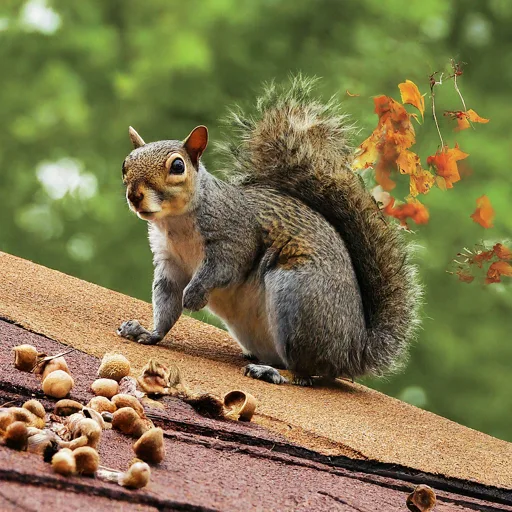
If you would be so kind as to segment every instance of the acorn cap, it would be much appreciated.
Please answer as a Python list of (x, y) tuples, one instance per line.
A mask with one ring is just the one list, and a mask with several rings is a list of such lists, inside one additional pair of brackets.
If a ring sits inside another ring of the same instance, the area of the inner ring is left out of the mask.
[(73, 450), (73, 455), (75, 459), (76, 463), (76, 471), (81, 474), (88, 475), (93, 475), (97, 470), (99, 466), (99, 457), (98, 452), (94, 449), (88, 446), (82, 447)]
[(160, 428), (152, 428), (143, 434), (133, 445), (133, 449), (137, 457), (142, 460), (149, 463), (154, 463), (156, 464), (162, 462), (165, 456), (165, 448), (163, 434), (163, 430)]
[(408, 497), (406, 501), (406, 504), (409, 510), (413, 512), (430, 512), (435, 508), (436, 504), (436, 497), (435, 493), (433, 489), (427, 485), (422, 484), (417, 486), (414, 490)]
[(145, 417), (145, 414), (143, 406), (137, 398), (131, 395), (127, 394), (116, 394), (110, 401), (115, 405), (118, 410), (124, 407), (130, 407), (135, 410), (140, 417)]
[(149, 483), (151, 472), (149, 465), (143, 462), (136, 462), (130, 466), (126, 473), (120, 475), (118, 480), (119, 484), (125, 487), (130, 488), (137, 489), (145, 487)]
[(14, 363), (15, 368), (22, 371), (28, 372), (32, 371), (36, 364), (38, 359), (38, 353), (37, 349), (33, 346), (29, 344), (24, 344), (15, 347), (12, 349), (14, 353), (15, 358)]
[(255, 397), (249, 393), (238, 390), (234, 390), (227, 393), (224, 397), (224, 406), (226, 410), (226, 415), (228, 418), (237, 419), (241, 421), (250, 421), (255, 411), (257, 405), (257, 401)]
[(28, 426), (38, 426), (41, 419), (36, 416), (26, 409), (21, 407), (11, 407), (3, 410), (2, 412), (8, 415), (12, 418), (11, 422), (16, 421), (20, 421), (24, 423)]
[(37, 369), (37, 373), (42, 373), (42, 380), (44, 381), (47, 376), (54, 371), (61, 370), (65, 372), (71, 376), (71, 373), (64, 357), (62, 356), (42, 361), (40, 365)]
[(67, 396), (74, 385), (74, 382), (72, 378), (69, 374), (62, 370), (57, 370), (52, 372), (43, 380), (42, 387), (43, 391), (46, 395), (51, 396), (55, 398), (63, 398)]
[(131, 368), (127, 358), (121, 354), (115, 353), (106, 353), (103, 357), (101, 364), (98, 370), (98, 377), (112, 379), (118, 382), (124, 377), (129, 376)]
[(74, 441), (86, 436), (86, 445), (94, 448), (98, 445), (101, 435), (102, 429), (94, 419), (88, 418), (84, 418), (79, 421), (75, 423), (74, 428), (72, 432)]
[(71, 475), (76, 472), (76, 462), (72, 451), (67, 448), (63, 448), (56, 453), (52, 458), (52, 467), (55, 472), (62, 475), (67, 476)]
[(28, 439), (28, 432), (27, 427), (25, 423), (20, 421), (15, 421), (9, 425), (6, 429), (4, 436), (4, 441), (6, 446), (10, 448), (22, 451), (27, 449)]
[(120, 431), (125, 434), (138, 438), (148, 431), (150, 427), (146, 425), (135, 411), (135, 410), (129, 407), (124, 407), (119, 409), (113, 414), (112, 423), (112, 427)]
[(107, 412), (112, 413), (116, 411), (117, 407), (112, 401), (107, 398), (103, 396), (96, 396), (91, 399), (87, 405), (87, 407), (96, 411), (100, 413)]
[(69, 399), (62, 399), (57, 402), (54, 407), (54, 413), (58, 416), (69, 416), (72, 414), (79, 412), (83, 409), (83, 405), (79, 402)]
[(91, 386), (91, 390), (93, 391), (96, 396), (102, 396), (110, 399), (117, 394), (119, 385), (118, 386), (118, 382), (112, 379), (101, 378), (94, 381)]
[(45, 418), (46, 412), (43, 406), (39, 401), (35, 399), (32, 399), (25, 402), (22, 407), (30, 412), (36, 416), (43, 419)]

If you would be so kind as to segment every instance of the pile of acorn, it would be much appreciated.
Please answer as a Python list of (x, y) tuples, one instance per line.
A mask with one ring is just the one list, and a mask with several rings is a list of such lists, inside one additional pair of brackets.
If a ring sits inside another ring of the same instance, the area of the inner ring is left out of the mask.
[[(158, 464), (165, 458), (165, 449), (162, 429), (156, 427), (146, 415), (142, 404), (138, 397), (145, 395), (137, 390), (136, 380), (130, 376), (130, 363), (123, 355), (115, 353), (105, 353), (98, 371), (98, 378), (90, 386), (95, 396), (85, 406), (76, 400), (65, 399), (75, 384), (63, 353), (52, 357), (41, 354), (31, 344), (14, 347), (15, 367), (20, 370), (33, 372), (41, 377), (42, 390), (48, 396), (58, 399), (51, 414), (47, 414), (42, 404), (34, 399), (26, 401), (22, 407), (0, 407), (0, 437), (4, 445), (17, 450), (24, 450), (42, 455), (47, 462), (51, 462), (54, 471), (62, 475), (88, 475), (115, 482), (127, 488), (141, 488), (148, 484), (151, 474), (149, 464)], [(136, 439), (133, 445), (135, 457), (125, 473), (100, 466), (100, 459), (97, 450), (103, 430), (113, 428)]]

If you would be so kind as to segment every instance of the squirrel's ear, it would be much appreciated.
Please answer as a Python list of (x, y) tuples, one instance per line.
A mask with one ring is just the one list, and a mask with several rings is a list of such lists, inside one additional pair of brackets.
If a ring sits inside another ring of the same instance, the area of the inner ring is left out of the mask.
[(134, 148), (136, 149), (145, 145), (145, 143), (141, 136), (140, 136), (134, 128), (130, 126), (129, 129), (129, 136)]
[(193, 130), (184, 142), (184, 146), (194, 165), (197, 165), (199, 159), (202, 154), (207, 147), (208, 139), (208, 129), (204, 126), (198, 126)]

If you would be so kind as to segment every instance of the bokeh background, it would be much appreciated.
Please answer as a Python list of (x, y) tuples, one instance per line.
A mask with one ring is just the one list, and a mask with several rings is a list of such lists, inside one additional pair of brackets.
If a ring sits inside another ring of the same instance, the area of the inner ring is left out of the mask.
[[(263, 81), (284, 81), (292, 71), (321, 76), (320, 95), (338, 95), (361, 129), (354, 143), (359, 144), (376, 125), (372, 96), (385, 93), (400, 100), (397, 84), (409, 78), (427, 93), (430, 73), (446, 70), (451, 57), (467, 63), (460, 85), (468, 106), (492, 122), (455, 135), (441, 111), (462, 109), (451, 83), (436, 90), (441, 128), (450, 147), (457, 141), (470, 156), (464, 163), (462, 181), (449, 191), (434, 190), (423, 200), (432, 213), (429, 225), (418, 227), (411, 237), (421, 245), (417, 258), (426, 287), (424, 328), (404, 372), (384, 380), (366, 380), (367, 384), (406, 401), (498, 437), (512, 441), (512, 292), (509, 283), (484, 286), (477, 282), (467, 285), (445, 272), (458, 251), (481, 241), (505, 240), (512, 234), (511, 150), (512, 88), (512, 4), (511, 0), (386, 0), (144, 0), (88, 0), (82, 3), (65, 0), (1, 0), (0, 9), (0, 179), (1, 186), (0, 249), (130, 295), (150, 301), (152, 269), (145, 224), (127, 211), (121, 180), (121, 163), (130, 149), (127, 128), (131, 123), (147, 141), (165, 138), (184, 138), (196, 124), (208, 124), (213, 142), (223, 137), (220, 119), (233, 104), (251, 104)], [(486, 231), (470, 219), (477, 197), (486, 193), (496, 209), (495, 228)], [(440, 144), (429, 114), (429, 96), (425, 124), (417, 129), (417, 151), (424, 161)], [(216, 170), (216, 154), (210, 150), (204, 157), (211, 170)], [(347, 97), (346, 89), (360, 97)]]

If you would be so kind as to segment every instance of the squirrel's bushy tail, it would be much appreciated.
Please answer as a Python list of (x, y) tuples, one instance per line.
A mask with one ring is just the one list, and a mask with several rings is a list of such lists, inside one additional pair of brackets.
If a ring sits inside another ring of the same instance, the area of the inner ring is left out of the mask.
[(363, 352), (358, 359), (357, 374), (382, 374), (397, 367), (419, 325), (418, 314), (421, 292), (416, 276), (416, 268), (408, 262), (410, 251), (397, 227), (387, 222), (370, 193), (365, 190), (362, 179), (349, 168), (354, 154), (349, 141), (353, 128), (346, 115), (340, 114), (338, 102), (332, 100), (324, 104), (312, 98), (311, 93), (315, 80), (297, 76), (288, 88), (279, 88), (272, 84), (266, 87), (265, 94), (258, 100), (255, 117), (246, 117), (240, 112), (231, 112), (230, 121), (241, 135), (235, 140), (219, 147), (229, 158), (229, 172), (234, 173), (234, 179), (243, 186), (258, 184), (272, 188), (297, 198), (322, 215), (334, 226), (344, 241), (351, 256), (361, 293), (367, 328)]

